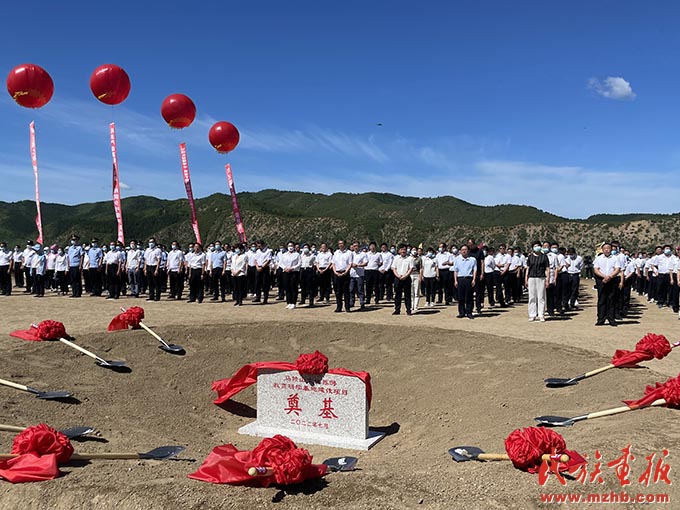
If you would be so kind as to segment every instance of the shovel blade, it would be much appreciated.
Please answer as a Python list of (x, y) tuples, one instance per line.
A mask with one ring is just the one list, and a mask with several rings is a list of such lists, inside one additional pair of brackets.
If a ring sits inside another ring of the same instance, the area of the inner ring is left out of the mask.
[(77, 427), (73, 427), (66, 429), (60, 431), (70, 439), (86, 435), (91, 433), (95, 431), (95, 428), (91, 427), (83, 426), (79, 426)]
[(182, 446), (162, 446), (154, 449), (148, 452), (139, 454), (139, 459), (144, 459), (163, 460), (168, 459), (174, 457), (186, 449)]
[(448, 452), (452, 457), (454, 461), (459, 462), (463, 462), (477, 459), (479, 455), (484, 453), (484, 451), (477, 447), (471, 446), (460, 446), (449, 449)]
[(116, 371), (123, 371), (121, 372), (131, 371), (124, 361), (118, 361), (104, 360), (102, 361), (95, 361), (95, 364), (101, 367), (110, 369)]
[(327, 467), (329, 471), (333, 472), (344, 471), (353, 471), (358, 461), (357, 457), (347, 457), (333, 458), (327, 459), (323, 462)]
[(182, 355), (186, 353), (183, 347), (175, 344), (168, 344), (166, 345), (162, 344), (158, 346), (158, 348), (168, 353)]
[(554, 427), (565, 427), (574, 425), (575, 421), (571, 418), (550, 415), (533, 418), (537, 421), (540, 426)]
[(555, 378), (549, 378), (544, 380), (546, 387), (551, 388), (556, 388), (574, 385), (578, 385), (578, 381), (573, 379)]
[(72, 397), (72, 393), (67, 391), (53, 391), (51, 392), (40, 392), (36, 394), (36, 398), (43, 399), (66, 399)]

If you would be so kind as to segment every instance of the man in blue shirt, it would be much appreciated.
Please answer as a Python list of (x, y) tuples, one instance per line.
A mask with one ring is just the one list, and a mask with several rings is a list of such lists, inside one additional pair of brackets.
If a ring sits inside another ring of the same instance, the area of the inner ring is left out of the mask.
[(82, 293), (82, 268), (84, 252), (83, 248), (80, 244), (80, 238), (75, 234), (71, 236), (70, 245), (67, 251), (69, 266), (69, 280), (71, 287), (71, 297), (81, 297)]
[(91, 243), (91, 247), (88, 251), (88, 255), (90, 262), (89, 272), (90, 274), (90, 280), (92, 287), (92, 291), (91, 296), (101, 296), (102, 292), (102, 283), (101, 270), (103, 266), (103, 253), (101, 249), (98, 245), (98, 238), (92, 238)]
[(226, 260), (226, 253), (222, 248), (221, 241), (215, 241), (214, 246), (214, 251), (209, 254), (212, 269), (211, 272), (212, 292), (213, 294), (212, 301), (218, 301), (221, 292), (222, 303), (226, 301), (226, 289), (224, 283), (224, 268)]
[(468, 317), (469, 319), (473, 319), (472, 311), (473, 309), (473, 289), (476, 283), (477, 265), (477, 260), (469, 255), (469, 249), (467, 245), (463, 245), (460, 249), (460, 253), (454, 260), (454, 286), (457, 290), (458, 294), (458, 307), (459, 309), (458, 318)]

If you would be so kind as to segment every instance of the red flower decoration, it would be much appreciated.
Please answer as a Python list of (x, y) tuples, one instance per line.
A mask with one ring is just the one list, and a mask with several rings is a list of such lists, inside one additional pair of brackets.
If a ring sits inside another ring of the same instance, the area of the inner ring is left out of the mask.
[(532, 473), (538, 472), (542, 462), (542, 455), (547, 454), (563, 454), (566, 448), (566, 443), (562, 436), (550, 429), (534, 427), (530, 427), (522, 429), (518, 429), (512, 432), (505, 440), (505, 448), (514, 466), (518, 469)]
[(140, 323), (144, 318), (144, 309), (140, 307), (134, 306), (129, 308), (123, 313), (124, 319), (127, 323), (129, 327), (132, 327), (132, 329), (140, 329)]
[(668, 355), (672, 350), (672, 346), (665, 336), (651, 333), (649, 333), (639, 340), (634, 351), (622, 350), (616, 350), (611, 363), (618, 367), (631, 367), (642, 361), (648, 361), (655, 358), (661, 359)]
[(46, 320), (39, 323), (37, 327), (37, 331), (38, 337), (42, 340), (52, 340), (67, 336), (64, 324), (63, 323), (51, 320)]
[(72, 455), (74, 450), (67, 436), (45, 424), (40, 424), (35, 426), (29, 427), (17, 435), (14, 439), (11, 454), (21, 454), (32, 453), (40, 456), (50, 454), (55, 454), (58, 463), (61, 464), (68, 462)]
[(312, 464), (312, 457), (306, 449), (298, 448), (292, 440), (285, 436), (279, 435), (273, 436), (275, 437), (263, 439), (259, 445), (252, 451), (251, 461), (257, 466), (265, 466), (272, 467), (274, 471), (274, 479), (277, 484), (283, 485), (287, 485), (299, 483), (306, 479), (305, 472), (307, 467)]
[(304, 374), (321, 375), (328, 372), (328, 359), (324, 354), (317, 350), (313, 353), (309, 354), (300, 354), (295, 363), (295, 366), (299, 373)]

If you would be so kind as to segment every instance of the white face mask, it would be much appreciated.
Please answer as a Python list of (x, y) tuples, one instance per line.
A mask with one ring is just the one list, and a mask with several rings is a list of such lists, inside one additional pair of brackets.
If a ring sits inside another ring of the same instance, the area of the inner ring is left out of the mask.
[(411, 255), (415, 257), (416, 255), (417, 257), (417, 250), (412, 250), (411, 253)]
[(303, 253), (308, 254), (310, 252), (309, 248), (306, 248), (306, 247), (302, 249)]
[(288, 246), (287, 248), (288, 252), (293, 252), (294, 250), (294, 246)]

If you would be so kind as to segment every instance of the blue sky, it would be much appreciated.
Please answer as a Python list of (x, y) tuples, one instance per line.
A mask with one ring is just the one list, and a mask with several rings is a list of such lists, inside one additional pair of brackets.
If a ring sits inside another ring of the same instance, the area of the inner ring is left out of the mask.
[[(186, 140), (195, 196), (227, 191), (224, 163), (231, 162), (238, 192), (273, 188), (327, 193), (376, 191), (418, 196), (452, 195), (477, 204), (515, 203), (532, 205), (568, 217), (583, 217), (596, 212), (677, 212), (680, 124), (678, 93), (680, 78), (680, 3), (615, 1), (451, 1), (239, 2), (210, 0), (201, 2), (117, 2), (106, 9), (85, 1), (59, 2), (36, 1), (31, 12), (17, 3), (5, 4), (0, 29), (0, 70), (5, 76), (14, 66), (31, 61), (45, 68), (55, 80), (55, 96), (40, 110), (23, 110), (5, 92), (0, 97), (0, 201), (33, 199), (33, 184), (28, 141), (28, 122), (36, 121), (42, 200), (69, 204), (110, 199), (111, 159), (108, 141), (108, 122), (116, 121), (123, 196), (154, 195), (163, 198), (185, 197), (177, 144)], [(103, 62), (125, 67), (132, 80), (132, 93), (122, 105), (112, 108), (99, 103), (88, 90), (90, 73)], [(168, 129), (158, 112), (164, 96), (177, 91), (191, 96), (199, 109), (195, 124), (179, 133)], [(207, 143), (208, 128), (218, 119), (231, 121), (241, 130), (241, 144), (229, 156), (218, 155)]]

